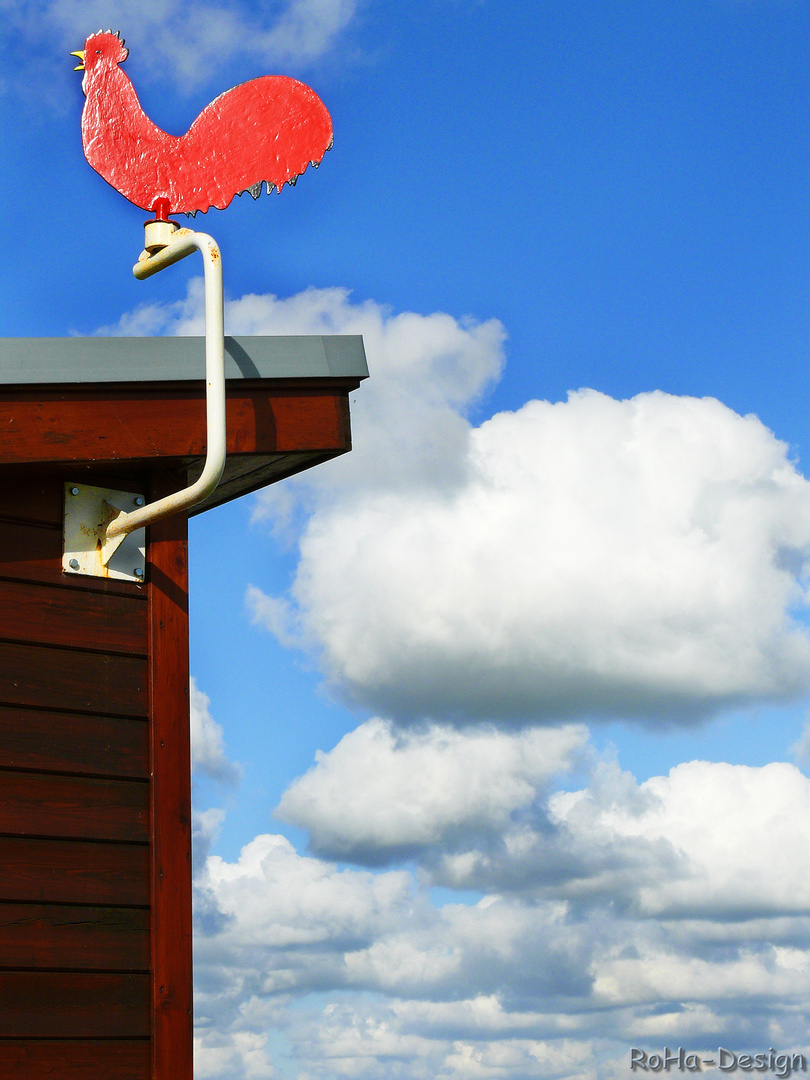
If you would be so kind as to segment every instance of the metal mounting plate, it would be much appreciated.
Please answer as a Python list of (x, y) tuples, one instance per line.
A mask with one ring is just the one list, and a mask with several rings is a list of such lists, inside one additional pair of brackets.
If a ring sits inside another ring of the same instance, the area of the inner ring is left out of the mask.
[(144, 582), (146, 562), (146, 547), (145, 528), (138, 529), (124, 536), (106, 564), (102, 561), (102, 550), (108, 523), (122, 511), (128, 512), (144, 504), (145, 498), (143, 493), (96, 487), (77, 483), (65, 483), (64, 491), (63, 571), (67, 573), (138, 582)]

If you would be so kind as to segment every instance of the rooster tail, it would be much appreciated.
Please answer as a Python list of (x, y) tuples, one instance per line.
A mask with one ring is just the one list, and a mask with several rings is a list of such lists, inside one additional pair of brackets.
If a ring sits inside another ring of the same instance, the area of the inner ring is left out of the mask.
[(275, 189), (275, 185), (268, 181), (259, 181), (236, 193), (240, 197), (244, 194), (250, 194), (254, 200), (258, 199), (262, 193), (262, 188), (266, 185), (267, 195), (271, 194)]
[[(290, 187), (295, 187), (299, 178), (304, 173), (300, 173), (292, 177), (277, 187), (275, 183), (271, 181), (260, 181), (243, 189), (236, 193), (239, 197), (245, 194), (250, 194), (254, 200), (259, 198), (264, 186), (267, 195), (271, 195), (275, 192), (280, 193), (286, 182)], [(316, 168), (319, 163), (311, 162), (311, 165)]]
[[(309, 163), (313, 169), (318, 169), (321, 163), (322, 158), (317, 160), (311, 160)], [(325, 153), (329, 151), (333, 148), (334, 142), (334, 136), (332, 135), (328, 144), (325, 149)]]

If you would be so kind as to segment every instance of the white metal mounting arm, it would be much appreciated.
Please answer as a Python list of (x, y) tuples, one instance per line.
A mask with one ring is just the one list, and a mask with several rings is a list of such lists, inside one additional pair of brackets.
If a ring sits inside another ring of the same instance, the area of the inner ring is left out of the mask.
[(206, 455), (203, 471), (195, 483), (184, 489), (133, 511), (120, 513), (108, 524), (102, 549), (102, 558), (105, 565), (127, 534), (169, 515), (193, 506), (207, 498), (216, 488), (223, 473), (226, 456), (226, 420), (225, 397), (223, 289), (220, 250), (210, 235), (187, 229), (177, 229), (167, 244), (152, 254), (144, 252), (132, 271), (138, 279), (144, 279), (191, 254), (196, 249), (202, 254), (204, 267), (205, 315), (206, 411), (207, 422)]

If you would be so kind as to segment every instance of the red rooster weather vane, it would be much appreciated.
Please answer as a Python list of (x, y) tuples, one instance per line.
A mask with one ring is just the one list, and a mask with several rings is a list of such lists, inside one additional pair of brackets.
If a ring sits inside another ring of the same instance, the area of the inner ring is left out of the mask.
[(225, 209), (236, 195), (248, 191), (256, 199), (265, 183), (269, 192), (294, 183), (310, 164), (316, 168), (332, 144), (332, 121), (326, 107), (313, 90), (297, 80), (282, 76), (263, 76), (241, 84), (221, 94), (203, 110), (184, 135), (176, 137), (161, 130), (144, 113), (132, 83), (119, 66), (129, 56), (118, 33), (100, 31), (87, 38), (84, 49), (71, 54), (81, 59), (75, 70), (84, 70), (82, 85), (86, 100), (82, 115), (82, 142), (87, 161), (102, 177), (131, 202), (165, 222), (169, 213), (193, 214), (213, 207)]
[[(145, 245), (132, 272), (141, 281), (198, 250), (203, 257), (205, 298), (206, 456), (202, 472), (189, 487), (128, 512), (103, 500), (88, 527), (96, 539), (102, 567), (107, 567), (125, 537), (164, 517), (203, 503), (215, 490), (223, 474), (227, 454), (224, 312), (221, 254), (210, 235), (181, 227), (167, 215), (227, 208), (234, 196), (248, 190), (256, 199), (265, 183), (269, 192), (294, 183), (309, 165), (317, 166), (332, 143), (332, 123), (327, 109), (312, 89), (290, 77), (262, 76), (226, 91), (205, 108), (185, 134), (177, 138), (161, 130), (144, 113), (132, 84), (120, 67), (129, 53), (118, 33), (100, 31), (87, 38), (84, 50), (70, 54), (79, 57), (85, 101), (81, 122), (83, 147), (90, 166), (131, 202), (155, 217), (144, 223)], [(71, 570), (81, 564), (76, 556), (68, 564)]]

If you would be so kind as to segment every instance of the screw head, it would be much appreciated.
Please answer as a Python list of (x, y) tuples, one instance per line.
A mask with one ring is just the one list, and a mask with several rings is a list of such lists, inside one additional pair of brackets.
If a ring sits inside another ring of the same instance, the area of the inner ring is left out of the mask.
[(70, 490), (71, 495), (76, 496), (79, 494), (79, 488), (74, 486)]
[(134, 499), (135, 506), (140, 507), (144, 505), (144, 498), (137, 495)]
[(69, 562), (70, 568), (74, 570), (78, 570), (80, 566), (79, 562), (76, 558), (72, 558)]
[(135, 577), (139, 579), (143, 579), (144, 575), (144, 570), (141, 568), (135, 568), (133, 572)]

